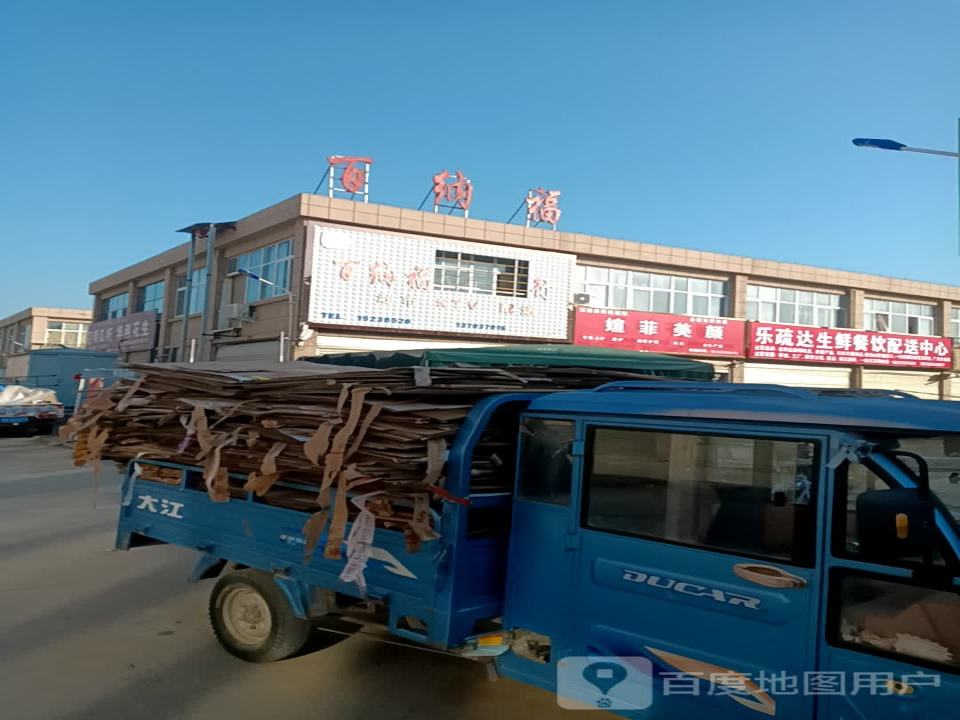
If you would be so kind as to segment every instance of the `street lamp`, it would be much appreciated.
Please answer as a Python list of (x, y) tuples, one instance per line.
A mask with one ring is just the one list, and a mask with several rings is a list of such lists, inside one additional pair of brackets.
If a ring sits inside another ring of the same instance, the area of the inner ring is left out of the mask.
[[(958, 253), (960, 253), (960, 152), (946, 151), (933, 149), (912, 147), (890, 139), (866, 138), (856, 138), (851, 141), (855, 146), (860, 147), (935, 155), (958, 159)], [(960, 119), (958, 119), (958, 149), (960, 149)]]
[(861, 138), (856, 138), (851, 141), (855, 146), (878, 149), (912, 152), (960, 158), (960, 152), (955, 152), (911, 147), (893, 140), (887, 139)]
[(287, 332), (281, 332), (279, 360), (283, 362), (290, 359), (293, 340), (292, 332), (294, 295), (289, 289), (284, 289), (275, 283), (252, 272), (242, 268), (238, 268), (229, 276), (243, 275), (262, 284), (275, 287), (288, 297), (288, 313)]

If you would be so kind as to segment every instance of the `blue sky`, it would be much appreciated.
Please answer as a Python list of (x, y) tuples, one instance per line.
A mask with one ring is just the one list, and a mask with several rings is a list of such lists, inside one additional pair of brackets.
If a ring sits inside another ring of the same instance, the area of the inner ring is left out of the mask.
[(0, 7), (0, 238), (6, 270), (0, 317), (30, 305), (89, 306), (88, 282), (181, 241), (174, 230), (192, 222), (238, 218), (316, 185), (329, 153), (373, 155), (372, 201), (416, 208), (438, 168), (461, 169), (476, 183), (472, 217), (506, 221), (528, 186), (560, 188), (564, 230), (950, 283), (957, 282), (957, 165), (945, 158), (855, 149), (849, 142), (855, 136), (890, 137), (915, 146), (954, 149), (960, 108), (960, 5), (952, 0), (886, 1), (653, 0), (537, 3), (333, 2), (175, 1), (155, 3), (6, 0)]

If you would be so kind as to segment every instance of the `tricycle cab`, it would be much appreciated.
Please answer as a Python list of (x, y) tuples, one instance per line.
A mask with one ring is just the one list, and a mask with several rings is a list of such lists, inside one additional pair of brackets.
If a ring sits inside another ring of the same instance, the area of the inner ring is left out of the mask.
[[(921, 500), (917, 473), (894, 447), (928, 443), (960, 426), (960, 412), (952, 404), (899, 397), (838, 397), (826, 392), (772, 386), (615, 383), (594, 391), (553, 395), (533, 402), (523, 416), (503, 626), (514, 635), (513, 649), (497, 659), (503, 673), (558, 693), (562, 701), (648, 717), (754, 717), (758, 714), (788, 718), (947, 716), (960, 700), (960, 548), (957, 527), (960, 497), (950, 493), (949, 472), (956, 470), (944, 453), (932, 503)], [(915, 547), (937, 537), (928, 554), (905, 549), (897, 559), (878, 557), (858, 542), (878, 517), (894, 541)], [(622, 668), (621, 679), (607, 690), (584, 680), (598, 666), (609, 672), (611, 661)], [(870, 493), (891, 492), (890, 501), (879, 503)]]

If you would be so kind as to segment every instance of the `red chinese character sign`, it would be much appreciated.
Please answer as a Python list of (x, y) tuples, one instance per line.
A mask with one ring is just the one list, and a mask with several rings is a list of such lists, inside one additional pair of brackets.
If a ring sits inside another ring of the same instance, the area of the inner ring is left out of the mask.
[(743, 357), (746, 322), (736, 319), (693, 316), (583, 307), (577, 307), (575, 321), (575, 344), (664, 353)]
[(559, 208), (558, 203), (561, 192), (557, 190), (546, 190), (542, 187), (529, 191), (525, 201), (527, 206), (527, 227), (539, 225), (541, 223), (550, 224), (555, 230), (563, 210)]
[(884, 366), (904, 368), (952, 368), (953, 351), (952, 340), (944, 338), (884, 333), (838, 328), (821, 328), (752, 322), (747, 353), (749, 358), (835, 364)]
[(347, 156), (333, 155), (328, 157), (328, 169), (325, 175), (328, 182), (328, 196), (332, 198), (338, 193), (350, 195), (350, 199), (354, 199), (357, 194), (362, 194), (362, 202), (368, 202), (369, 194), (369, 173), (373, 159), (369, 157)]
[(453, 176), (445, 169), (433, 176), (434, 212), (439, 212), (440, 208), (446, 208), (452, 211), (457, 209), (462, 210), (465, 217), (469, 216), (469, 209), (472, 202), (473, 190), (472, 182), (458, 169)]

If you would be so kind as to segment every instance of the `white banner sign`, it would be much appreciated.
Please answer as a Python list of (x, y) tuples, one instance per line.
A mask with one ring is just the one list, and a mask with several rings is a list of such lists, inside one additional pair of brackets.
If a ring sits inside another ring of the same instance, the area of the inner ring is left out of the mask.
[(575, 262), (574, 255), (435, 238), (404, 237), (364, 231), (314, 226), (314, 258), (309, 321), (314, 324), (402, 329), (460, 334), (558, 340), (568, 338), (568, 302), (571, 296), (571, 278)]

